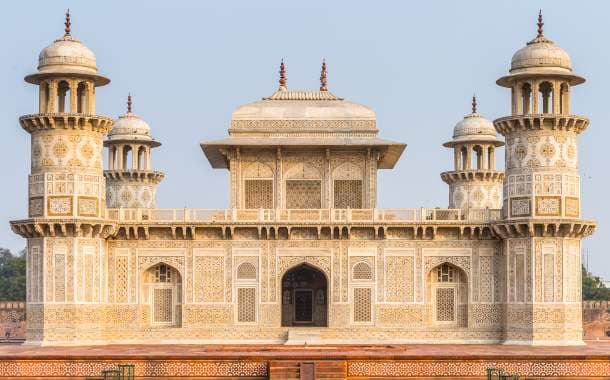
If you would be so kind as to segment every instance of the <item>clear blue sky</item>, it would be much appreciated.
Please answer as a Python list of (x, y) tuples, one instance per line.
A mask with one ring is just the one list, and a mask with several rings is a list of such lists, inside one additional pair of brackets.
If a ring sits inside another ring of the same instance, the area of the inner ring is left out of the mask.
[(5, 2), (0, 30), (4, 45), (0, 68), (1, 178), (0, 245), (18, 251), (26, 243), (10, 231), (8, 220), (27, 217), (27, 177), (30, 160), (29, 135), (18, 126), (18, 116), (37, 111), (37, 87), (23, 83), (23, 76), (36, 70), (38, 52), (63, 33), (63, 15), (66, 8), (72, 9), (72, 33), (96, 53), (99, 71), (113, 82), (97, 91), (97, 112), (115, 117), (124, 112), (126, 94), (132, 92), (135, 111), (148, 121), (163, 146), (153, 152), (154, 167), (167, 173), (158, 190), (158, 207), (225, 208), (228, 204), (226, 172), (212, 170), (199, 148), (199, 141), (225, 137), (233, 108), (272, 93), (276, 87), (279, 59), (285, 58), (290, 88), (317, 88), (321, 57), (328, 59), (330, 90), (350, 100), (370, 105), (376, 112), (382, 137), (407, 143), (409, 147), (394, 170), (380, 172), (379, 207), (447, 207), (448, 190), (438, 174), (452, 167), (452, 152), (440, 145), (451, 137), (452, 128), (470, 108), (470, 97), (476, 91), (480, 110), (489, 120), (509, 114), (509, 91), (495, 85), (495, 80), (507, 72), (512, 54), (535, 36), (537, 9), (544, 8), (545, 34), (570, 53), (575, 71), (589, 80), (572, 92), (572, 111), (592, 118), (590, 128), (579, 138), (583, 216), (599, 220), (598, 232), (583, 244), (592, 271), (610, 280), (610, 217), (608, 153), (610, 112), (608, 93), (610, 87), (609, 2), (541, 1), (300, 1), (24, 1)]

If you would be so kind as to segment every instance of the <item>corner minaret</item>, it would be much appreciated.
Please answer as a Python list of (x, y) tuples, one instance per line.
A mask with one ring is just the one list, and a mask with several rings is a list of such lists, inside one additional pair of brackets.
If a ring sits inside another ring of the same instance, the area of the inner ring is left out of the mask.
[(73, 324), (66, 324), (65, 315), (73, 315), (75, 319), (83, 320), (82, 304), (87, 303), (87, 318), (93, 318), (101, 312), (100, 306), (104, 299), (102, 262), (105, 258), (105, 239), (113, 232), (115, 225), (106, 219), (105, 181), (103, 175), (103, 136), (112, 128), (112, 119), (95, 113), (96, 88), (108, 84), (110, 80), (98, 74), (94, 53), (72, 35), (70, 15), (66, 13), (65, 34), (40, 52), (37, 72), (25, 77), (25, 81), (39, 87), (39, 112), (19, 117), (21, 127), (31, 135), (31, 173), (29, 177), (29, 218), (11, 222), (12, 230), (27, 239), (27, 343), (42, 344), (61, 334), (89, 337), (99, 334), (99, 324), (89, 324), (77, 331)]
[(453, 132), (453, 139), (442, 145), (454, 149), (454, 170), (441, 173), (441, 179), (449, 185), (449, 208), (474, 209), (500, 209), (502, 205), (502, 183), (504, 176), (504, 172), (496, 170), (495, 149), (504, 144), (498, 137), (492, 123), (477, 113), (477, 99), (473, 95), (472, 104), (472, 112), (468, 114), (459, 122), (455, 126)]
[(589, 124), (589, 119), (570, 113), (570, 97), (572, 87), (583, 83), (585, 79), (573, 73), (569, 55), (544, 36), (542, 17), (540, 12), (536, 37), (513, 55), (509, 74), (497, 80), (498, 85), (511, 89), (511, 115), (494, 121), (495, 129), (506, 138), (506, 153), (503, 210), (504, 220), (494, 226), (495, 233), (503, 239), (506, 268), (506, 335), (506, 343), (529, 344), (582, 344), (581, 295), (581, 239), (593, 232), (596, 223), (581, 219), (580, 202), (580, 178), (578, 170), (577, 137)]
[(164, 177), (164, 173), (151, 169), (151, 149), (162, 145), (152, 137), (150, 126), (138, 116), (132, 112), (132, 97), (128, 94), (127, 105), (127, 112), (117, 119), (104, 144), (108, 149), (108, 170), (103, 171), (107, 182), (106, 192), (107, 208), (154, 208), (156, 204), (156, 186)]

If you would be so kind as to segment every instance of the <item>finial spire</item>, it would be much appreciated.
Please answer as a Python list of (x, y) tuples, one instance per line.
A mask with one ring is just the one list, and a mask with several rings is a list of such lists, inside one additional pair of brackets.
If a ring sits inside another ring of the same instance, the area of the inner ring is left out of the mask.
[(65, 24), (64, 22), (65, 28), (65, 36), (71, 36), (71, 24), (70, 15), (70, 11), (68, 8), (65, 15)]
[(320, 79), (320, 91), (328, 91), (327, 80), (327, 71), (325, 59), (323, 59), (322, 64)]
[(282, 58), (280, 66), (280, 70), (279, 89), (282, 90), (286, 90), (287, 87), (286, 86), (287, 82), (286, 77), (286, 73), (284, 61)]
[(132, 99), (130, 94), (129, 92), (127, 99), (127, 113), (132, 113)]
[(472, 101), (472, 112), (473, 114), (477, 113), (477, 103), (476, 94), (473, 94)]
[(543, 27), (544, 23), (543, 22), (542, 11), (540, 8), (539, 12), (537, 26), (538, 27), (537, 32), (537, 37), (543, 37)]

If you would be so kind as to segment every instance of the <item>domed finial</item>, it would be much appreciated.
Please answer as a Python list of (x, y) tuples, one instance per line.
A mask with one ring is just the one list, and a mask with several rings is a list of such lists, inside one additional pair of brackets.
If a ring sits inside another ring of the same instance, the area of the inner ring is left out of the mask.
[(130, 93), (128, 94), (127, 103), (127, 113), (132, 113), (132, 99)]
[(543, 37), (543, 27), (544, 23), (543, 22), (542, 11), (540, 8), (539, 12), (537, 26), (538, 27), (537, 32), (537, 37)]
[(64, 22), (65, 28), (65, 36), (71, 36), (71, 24), (70, 15), (70, 11), (71, 10), (67, 9), (65, 17), (65, 24)]
[(472, 101), (472, 112), (473, 114), (477, 113), (477, 105), (476, 94), (473, 94)]
[(287, 85), (286, 74), (285, 65), (283, 60), (282, 58), (280, 66), (280, 70), (279, 89), (282, 90), (286, 90), (286, 83)]
[(320, 91), (328, 91), (327, 82), (327, 71), (325, 59), (323, 59), (321, 72), (320, 81)]

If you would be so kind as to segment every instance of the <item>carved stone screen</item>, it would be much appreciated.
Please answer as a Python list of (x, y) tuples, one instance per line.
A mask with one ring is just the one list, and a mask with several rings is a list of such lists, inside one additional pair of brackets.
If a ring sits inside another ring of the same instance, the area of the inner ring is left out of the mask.
[(451, 322), (455, 321), (455, 288), (448, 288), (442, 287), (436, 289), (436, 320), (440, 322)]
[(349, 208), (356, 209), (362, 208), (362, 180), (334, 180), (334, 208), (343, 209)]
[(356, 322), (370, 322), (372, 319), (372, 312), (371, 308), (372, 296), (372, 292), (371, 288), (353, 288), (353, 300), (354, 304), (353, 321)]
[(172, 288), (157, 288), (153, 290), (153, 322), (166, 324), (167, 323), (172, 323)]
[(251, 288), (238, 288), (238, 292), (237, 296), (238, 300), (238, 322), (256, 322), (256, 288)]
[(286, 183), (286, 209), (321, 209), (321, 181), (317, 180), (288, 180)]
[(245, 209), (273, 209), (273, 180), (265, 180), (253, 179), (251, 180), (245, 180)]

